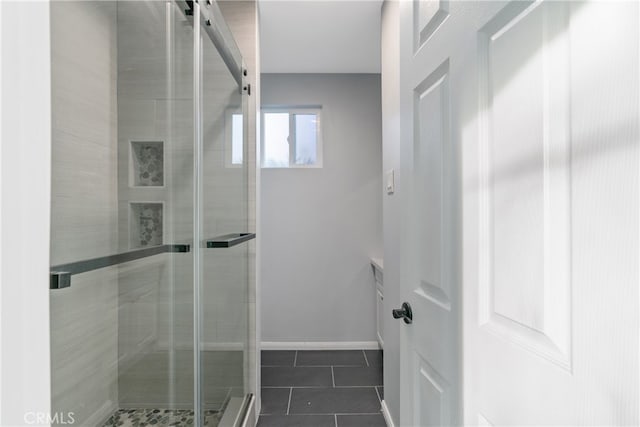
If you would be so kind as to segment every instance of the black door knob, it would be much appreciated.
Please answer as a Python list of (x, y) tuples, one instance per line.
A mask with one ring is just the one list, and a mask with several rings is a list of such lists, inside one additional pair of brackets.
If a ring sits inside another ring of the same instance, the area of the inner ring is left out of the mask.
[(394, 309), (392, 310), (392, 314), (395, 319), (403, 318), (404, 322), (407, 324), (411, 324), (412, 322), (412, 310), (410, 305), (408, 302), (404, 302), (401, 308), (399, 309)]

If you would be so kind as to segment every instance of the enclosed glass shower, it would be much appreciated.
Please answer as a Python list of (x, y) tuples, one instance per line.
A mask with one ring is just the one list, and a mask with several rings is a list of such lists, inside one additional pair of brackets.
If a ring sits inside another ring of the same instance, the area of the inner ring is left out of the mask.
[(240, 426), (254, 399), (248, 387), (249, 285), (248, 241), (255, 235), (248, 233), (247, 98), (246, 71), (239, 51), (215, 1), (54, 1), (51, 5), (53, 115), (51, 231), (51, 340), (52, 410), (60, 423), (86, 426), (207, 425)]

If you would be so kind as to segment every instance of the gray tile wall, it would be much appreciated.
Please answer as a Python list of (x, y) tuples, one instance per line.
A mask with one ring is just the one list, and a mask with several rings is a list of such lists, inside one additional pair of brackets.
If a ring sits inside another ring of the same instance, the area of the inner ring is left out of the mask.
[[(54, 1), (51, 6), (52, 78), (53, 113), (52, 118), (52, 191), (51, 230), (51, 265), (110, 254), (117, 251), (116, 140), (117, 125), (116, 104), (116, 2), (62, 2)], [(70, 289), (50, 291), (51, 326), (52, 413), (73, 411), (77, 425), (95, 425), (117, 407), (117, 337), (118, 319), (117, 296), (117, 270), (110, 268), (75, 276)]]
[[(173, 11), (174, 25), (172, 79), (168, 71), (166, 12), (164, 2), (118, 2), (118, 168), (119, 250), (128, 251), (136, 239), (131, 217), (131, 203), (163, 203), (163, 243), (192, 243), (193, 187), (193, 130), (192, 69), (193, 31), (177, 7)], [(193, 408), (192, 367), (189, 357), (170, 358), (170, 349), (180, 348), (188, 352), (192, 349), (193, 329), (192, 254), (167, 254), (119, 266), (118, 307), (119, 407)], [(163, 187), (135, 187), (131, 174), (135, 171), (131, 147), (131, 141), (163, 141), (164, 161)]]

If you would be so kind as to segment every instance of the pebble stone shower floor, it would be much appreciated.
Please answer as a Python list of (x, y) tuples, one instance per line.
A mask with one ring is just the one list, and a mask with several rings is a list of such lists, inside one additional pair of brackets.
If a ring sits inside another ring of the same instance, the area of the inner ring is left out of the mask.
[[(190, 426), (194, 425), (194, 410), (158, 409), (121, 409), (112, 415), (103, 426), (106, 427), (114, 427), (118, 426), (125, 427), (169, 426)], [(204, 425), (212, 427), (218, 426), (220, 419), (221, 413), (217, 411), (204, 411)]]

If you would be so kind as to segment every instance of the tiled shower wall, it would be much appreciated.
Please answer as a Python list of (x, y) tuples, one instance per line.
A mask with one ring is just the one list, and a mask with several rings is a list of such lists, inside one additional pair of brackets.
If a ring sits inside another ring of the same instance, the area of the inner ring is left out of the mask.
[[(172, 10), (175, 32), (172, 40), (172, 58), (168, 56), (165, 6), (163, 2), (119, 2), (118, 95), (118, 189), (120, 250), (127, 250), (132, 231), (130, 215), (132, 203), (163, 203), (163, 243), (193, 243), (193, 56), (193, 31), (176, 7)], [(193, 253), (155, 257), (121, 267), (119, 279), (119, 407), (193, 408)], [(135, 186), (132, 177), (135, 170), (131, 148), (132, 141), (161, 141), (163, 146), (163, 186)]]
[[(117, 70), (116, 63), (116, 2), (63, 2), (53, 1), (51, 5), (52, 78), (53, 111), (52, 122), (52, 163), (51, 265), (106, 255), (117, 252), (117, 179), (116, 138), (117, 134), (116, 93)], [(73, 277), (71, 288), (50, 292), (51, 332), (52, 413), (73, 411), (77, 425), (95, 425), (117, 408), (117, 343), (118, 321), (117, 268), (107, 268)]]
[[(187, 27), (178, 25), (173, 53), (173, 93), (168, 97), (163, 2), (56, 2), (52, 3), (53, 93), (54, 102), (53, 135), (52, 265), (125, 251), (132, 247), (130, 219), (131, 203), (162, 205), (162, 238), (165, 243), (192, 243), (193, 184), (192, 39)], [(172, 373), (164, 372), (157, 380), (165, 389), (170, 378), (184, 380), (173, 385), (164, 402), (155, 402), (137, 392), (120, 376), (146, 355), (170, 349), (190, 352), (193, 334), (192, 254), (176, 254), (159, 256), (74, 277), (71, 289), (51, 291), (53, 399), (53, 411), (74, 411), (77, 424), (94, 426), (118, 407), (164, 404), (190, 406), (191, 402), (192, 360), (174, 365)], [(248, 220), (238, 221), (239, 169), (224, 168), (224, 115), (236, 88), (216, 85), (224, 71), (215, 61), (205, 62), (209, 81), (205, 86), (205, 188), (204, 209), (205, 237), (233, 231), (255, 230), (254, 208)], [(247, 259), (240, 248), (206, 253), (204, 277), (204, 349), (242, 348), (248, 332), (247, 313), (236, 308), (247, 301), (246, 279), (254, 281), (253, 264), (256, 249), (251, 245), (250, 269), (243, 268)], [(163, 142), (163, 185), (133, 186), (130, 141)], [(255, 100), (249, 119), (250, 207), (255, 208)], [(237, 2), (236, 18), (255, 24), (255, 2)], [(254, 42), (251, 62), (255, 63), (255, 25), (245, 34)], [(250, 80), (255, 81), (255, 68), (250, 68)]]
[[(190, 243), (192, 200), (191, 168), (192, 148), (192, 67), (186, 66), (177, 72), (174, 86), (168, 85), (165, 9), (163, 2), (118, 2), (118, 181), (119, 251), (130, 250), (139, 236), (134, 226), (137, 219), (133, 207), (139, 205), (162, 205), (162, 243)], [(193, 260), (190, 253), (159, 256), (122, 265), (119, 272), (119, 322), (118, 341), (119, 371), (122, 377), (126, 376), (130, 367), (147, 354), (156, 350), (162, 335), (173, 332), (172, 301), (176, 295), (183, 295), (181, 303), (191, 315), (189, 300), (192, 296), (189, 286), (192, 280), (190, 266)], [(143, 141), (154, 141), (162, 145), (163, 186), (135, 185), (136, 163), (132, 145)], [(160, 404), (121, 380), (119, 397), (121, 407)], [(192, 64), (191, 32), (184, 28), (176, 44), (174, 61), (186, 64)], [(185, 320), (180, 331), (185, 343), (189, 343), (193, 337), (190, 327)], [(165, 390), (170, 380), (169, 372), (157, 372), (163, 385), (156, 386)], [(174, 163), (181, 164), (179, 175), (174, 173)], [(180, 280), (173, 281), (175, 271), (181, 271)], [(180, 185), (182, 192), (174, 191)]]
[[(147, 35), (163, 27), (164, 13), (162, 5), (125, 1), (120, 7), (118, 61), (119, 65), (118, 122), (119, 160), (118, 184), (121, 251), (131, 231), (126, 219), (132, 202), (164, 203), (164, 243), (191, 243), (193, 226), (193, 167), (192, 32), (178, 18), (173, 49), (173, 86), (169, 92), (165, 65), (167, 58), (164, 42), (150, 43)], [(158, 406), (141, 387), (138, 393), (127, 377), (147, 375), (145, 364), (135, 364), (145, 354), (173, 350), (190, 352), (193, 345), (193, 290), (192, 254), (176, 254), (154, 262), (138, 263), (130, 269), (120, 271), (119, 315), (120, 403), (122, 407)], [(249, 226), (240, 213), (246, 209), (247, 189), (243, 169), (225, 167), (225, 120), (229, 110), (240, 106), (240, 92), (205, 36), (203, 99), (204, 134), (203, 233), (205, 238), (232, 232), (245, 232)], [(246, 245), (237, 248), (205, 250), (203, 256), (203, 350), (243, 349), (247, 334), (247, 268)], [(164, 187), (131, 186), (132, 159), (130, 152), (131, 141), (164, 141)], [(190, 357), (178, 357), (172, 366), (173, 372), (164, 372), (164, 384), (178, 378), (162, 406), (183, 407), (192, 404), (192, 366)], [(219, 392), (205, 388), (205, 403), (215, 410)], [(242, 385), (242, 377), (213, 385)], [(210, 369), (205, 372), (207, 384), (215, 383)], [(140, 276), (146, 277), (144, 288), (140, 289)], [(254, 146), (248, 152), (255, 151), (255, 131), (252, 131)], [(255, 192), (255, 183), (249, 191)]]

